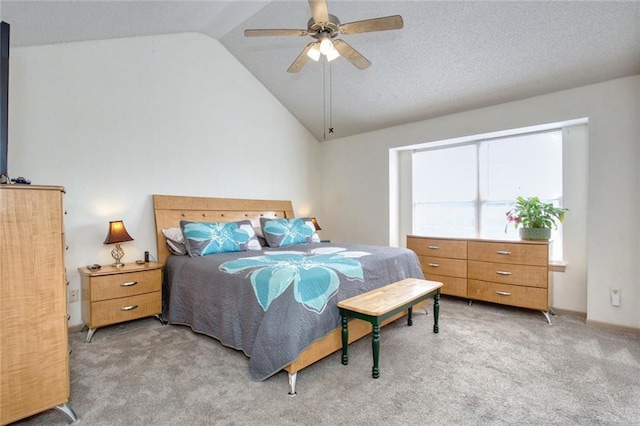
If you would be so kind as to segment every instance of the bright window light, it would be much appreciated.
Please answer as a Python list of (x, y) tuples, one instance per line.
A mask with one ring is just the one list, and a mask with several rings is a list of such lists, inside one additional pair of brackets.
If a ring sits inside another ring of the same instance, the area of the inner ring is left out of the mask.
[[(538, 196), (541, 200), (561, 207), (563, 194), (562, 161), (562, 132), (558, 130), (468, 143), (463, 145), (447, 146), (414, 152), (412, 169), (413, 205), (413, 234), (425, 236), (519, 240), (518, 232), (511, 224), (508, 228), (505, 214), (517, 196)], [(562, 227), (552, 231), (551, 259), (562, 260)]]

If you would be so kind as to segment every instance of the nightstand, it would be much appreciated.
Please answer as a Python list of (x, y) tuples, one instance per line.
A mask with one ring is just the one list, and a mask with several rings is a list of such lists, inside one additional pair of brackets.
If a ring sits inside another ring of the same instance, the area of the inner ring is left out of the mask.
[(81, 276), (82, 312), (82, 318), (89, 331), (86, 338), (87, 343), (91, 342), (92, 337), (97, 328), (118, 323), (155, 315), (161, 322), (162, 302), (162, 290), (163, 264), (152, 262), (142, 264), (130, 263), (121, 267), (103, 266), (98, 270), (90, 270), (86, 267), (78, 268)]

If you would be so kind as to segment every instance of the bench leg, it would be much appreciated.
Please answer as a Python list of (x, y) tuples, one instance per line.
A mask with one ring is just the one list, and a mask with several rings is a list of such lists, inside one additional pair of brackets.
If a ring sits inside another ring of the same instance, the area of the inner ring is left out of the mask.
[(438, 323), (439, 311), (440, 303), (439, 305), (440, 295), (440, 291), (439, 288), (434, 296), (434, 325), (433, 332), (438, 334), (439, 330)]
[(408, 326), (412, 326), (413, 324), (412, 315), (413, 307), (409, 307), (408, 310), (408, 320), (407, 322)]
[(348, 318), (346, 314), (342, 314), (342, 364), (347, 366), (348, 362)]
[(371, 327), (373, 328), (372, 339), (373, 360), (372, 377), (375, 378), (379, 378), (380, 372), (378, 365), (379, 356), (380, 340), (380, 325), (375, 324)]

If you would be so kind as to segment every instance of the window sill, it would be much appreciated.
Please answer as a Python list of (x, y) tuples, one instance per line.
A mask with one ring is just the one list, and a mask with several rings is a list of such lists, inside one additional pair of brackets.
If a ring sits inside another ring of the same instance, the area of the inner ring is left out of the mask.
[(549, 264), (549, 270), (553, 272), (565, 272), (567, 264), (567, 263), (560, 261), (550, 261)]

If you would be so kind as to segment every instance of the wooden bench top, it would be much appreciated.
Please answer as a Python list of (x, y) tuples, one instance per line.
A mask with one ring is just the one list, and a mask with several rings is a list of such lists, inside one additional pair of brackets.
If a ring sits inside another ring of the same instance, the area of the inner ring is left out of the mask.
[(430, 293), (444, 285), (440, 282), (408, 278), (341, 301), (337, 303), (338, 307), (351, 311), (377, 317), (385, 314), (410, 302), (415, 299)]

